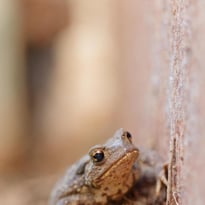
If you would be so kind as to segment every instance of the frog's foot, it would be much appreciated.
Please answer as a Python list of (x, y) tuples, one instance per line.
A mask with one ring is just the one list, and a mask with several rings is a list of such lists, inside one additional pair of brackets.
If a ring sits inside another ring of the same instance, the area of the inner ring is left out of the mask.
[(169, 162), (165, 163), (162, 169), (159, 174), (157, 181), (156, 188), (156, 196), (159, 196), (162, 189), (162, 187), (166, 186), (164, 187), (167, 188), (168, 184), (168, 163)]

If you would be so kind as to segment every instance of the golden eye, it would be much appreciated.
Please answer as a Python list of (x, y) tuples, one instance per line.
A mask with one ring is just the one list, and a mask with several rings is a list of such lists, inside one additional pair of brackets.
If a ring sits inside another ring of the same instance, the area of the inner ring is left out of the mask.
[(92, 158), (94, 162), (102, 162), (103, 161), (105, 156), (103, 150), (97, 150), (93, 153), (92, 154)]

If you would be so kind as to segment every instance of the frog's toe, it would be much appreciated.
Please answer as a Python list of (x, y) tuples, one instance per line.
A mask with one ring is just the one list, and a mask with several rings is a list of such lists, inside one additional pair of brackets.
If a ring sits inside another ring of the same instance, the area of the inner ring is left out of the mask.
[(162, 189), (162, 187), (166, 186), (164, 187), (167, 188), (168, 184), (168, 163), (165, 163), (163, 167), (162, 168), (162, 169), (159, 174), (157, 181), (156, 188), (156, 195), (159, 196)]

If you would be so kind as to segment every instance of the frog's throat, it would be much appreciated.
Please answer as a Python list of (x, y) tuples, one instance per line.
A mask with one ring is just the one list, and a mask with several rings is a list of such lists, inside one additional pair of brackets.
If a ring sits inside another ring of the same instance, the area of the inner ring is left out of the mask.
[(97, 183), (92, 184), (94, 185), (92, 186), (97, 187), (99, 186), (97, 185), (98, 183), (99, 181), (103, 180), (104, 177), (106, 177), (108, 172), (115, 167), (118, 167), (119, 163), (120, 164), (127, 159), (134, 159), (132, 163), (133, 165), (134, 163), (137, 159), (139, 155), (139, 151), (136, 147), (136, 149), (134, 149), (130, 151), (127, 152), (123, 157), (118, 159), (119, 160), (116, 160), (114, 164), (113, 164), (105, 170), (105, 172), (98, 177), (96, 181)]

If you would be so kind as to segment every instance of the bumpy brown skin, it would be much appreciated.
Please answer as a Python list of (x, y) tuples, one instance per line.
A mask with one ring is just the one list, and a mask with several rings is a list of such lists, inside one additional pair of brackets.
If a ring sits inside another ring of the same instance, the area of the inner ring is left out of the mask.
[[(98, 145), (91, 148), (88, 155), (86, 155), (75, 164), (70, 167), (63, 178), (58, 182), (51, 195), (50, 205), (95, 205), (118, 204), (131, 204), (126, 202), (125, 198), (130, 199), (129, 192), (138, 190), (138, 182), (147, 178), (154, 179), (156, 185), (157, 175), (159, 172), (149, 159), (152, 154), (147, 156), (143, 153), (144, 159), (138, 160), (139, 151), (132, 143), (130, 134), (121, 128), (114, 135), (114, 136), (103, 145)], [(143, 183), (147, 181), (146, 180), (141, 182)]]

